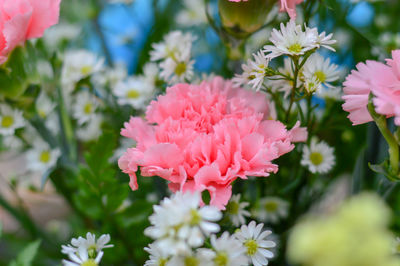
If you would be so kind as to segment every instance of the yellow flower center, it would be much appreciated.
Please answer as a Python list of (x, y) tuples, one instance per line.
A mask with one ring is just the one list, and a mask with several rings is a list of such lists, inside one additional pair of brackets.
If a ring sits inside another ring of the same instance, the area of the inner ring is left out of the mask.
[(14, 123), (14, 118), (11, 116), (3, 116), (1, 123), (1, 126), (5, 128), (11, 127)]
[(95, 258), (96, 256), (96, 245), (92, 245), (88, 247), (88, 254), (90, 258)]
[(165, 266), (168, 261), (168, 259), (162, 258), (160, 258), (157, 262), (159, 266)]
[(178, 63), (175, 69), (175, 74), (178, 76), (180, 76), (185, 73), (187, 68), (186, 63), (182, 62)]
[(247, 254), (250, 256), (252, 256), (256, 254), (258, 248), (258, 244), (257, 243), (254, 239), (250, 239), (245, 241), (244, 245), (247, 249)]
[(293, 53), (300, 53), (302, 49), (302, 46), (300, 44), (296, 43), (293, 44), (288, 47), (288, 50)]
[(184, 265), (187, 266), (198, 266), (199, 264), (199, 260), (197, 258), (193, 257), (186, 257), (184, 260)]
[(91, 103), (86, 103), (84, 106), (84, 113), (86, 114), (90, 114), (92, 112), (93, 106)]
[(323, 157), (321, 153), (317, 152), (312, 152), (310, 155), (310, 160), (313, 165), (320, 165), (323, 161)]
[(97, 266), (99, 265), (95, 262), (96, 261), (92, 259), (88, 259), (88, 260), (82, 263), (81, 266)]
[(214, 262), (216, 266), (227, 266), (229, 261), (228, 256), (226, 252), (219, 252), (214, 259)]
[(192, 209), (191, 212), (191, 216), (190, 225), (193, 226), (198, 225), (201, 221), (201, 217), (198, 211), (194, 209)]
[(239, 203), (234, 201), (231, 202), (230, 201), (227, 207), (227, 212), (231, 214), (238, 214), (239, 210)]
[(83, 66), (81, 69), (81, 73), (86, 76), (90, 74), (92, 72), (92, 68), (89, 64), (88, 66)]
[(264, 206), (265, 210), (269, 212), (275, 212), (278, 208), (278, 203), (274, 201), (268, 201), (270, 202), (266, 202)]
[(322, 83), (326, 81), (326, 74), (324, 72), (320, 71), (316, 71), (314, 74), (314, 75), (318, 81)]
[(140, 95), (138, 91), (134, 89), (132, 89), (128, 91), (126, 95), (127, 98), (134, 99), (138, 98)]
[(42, 151), (40, 155), (40, 156), (39, 160), (44, 163), (46, 163), (50, 161), (51, 155), (49, 151)]
[(46, 118), (46, 112), (42, 110), (38, 110), (38, 115), (42, 118)]

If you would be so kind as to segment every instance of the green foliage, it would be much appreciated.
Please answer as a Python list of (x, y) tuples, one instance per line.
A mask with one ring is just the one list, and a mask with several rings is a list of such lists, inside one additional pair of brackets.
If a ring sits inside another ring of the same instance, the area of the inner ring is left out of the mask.
[(27, 88), (29, 84), (33, 84), (39, 81), (35, 70), (37, 59), (37, 52), (34, 45), (27, 41), (24, 47), (20, 46), (14, 49), (10, 55), (6, 63), (0, 66), (0, 84), (2, 84), (2, 90), (0, 91), (0, 95), (10, 98), (17, 98), (23, 94)]
[(39, 247), (41, 243), (41, 240), (37, 240), (29, 244), (18, 254), (17, 258), (10, 263), (9, 266), (28, 266), (32, 265), (34, 259), (38, 251)]
[(116, 177), (116, 171), (115, 166), (110, 163), (109, 160), (112, 155), (117, 143), (115, 134), (110, 133), (105, 133), (100, 138), (89, 150), (85, 155), (86, 166), (81, 165), (79, 168), (79, 172), (77, 180), (77, 186), (79, 190), (75, 196), (74, 201), (79, 210), (94, 219), (99, 219), (115, 211), (127, 197), (129, 190), (129, 188), (126, 183), (121, 183)]

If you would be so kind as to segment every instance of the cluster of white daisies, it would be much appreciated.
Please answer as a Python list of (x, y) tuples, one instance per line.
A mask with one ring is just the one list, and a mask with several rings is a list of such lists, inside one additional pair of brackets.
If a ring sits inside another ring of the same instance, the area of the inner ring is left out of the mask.
[[(317, 28), (309, 28), (306, 26), (296, 25), (294, 21), (290, 21), (285, 26), (282, 22), (279, 30), (273, 29), (271, 34), (270, 41), (273, 45), (265, 45), (263, 49), (253, 54), (253, 60), (248, 59), (247, 63), (242, 65), (243, 70), (243, 74), (237, 74), (233, 80), (238, 86), (244, 85), (252, 88), (258, 91), (262, 88), (269, 88), (273, 91), (283, 91), (285, 96), (289, 95), (293, 87), (294, 75), (294, 64), (293, 59), (297, 58), (300, 62), (304, 61), (304, 65), (300, 68), (296, 83), (298, 87), (304, 86), (307, 93), (317, 92), (324, 97), (332, 97), (336, 99), (340, 97), (340, 89), (330, 84), (340, 78), (340, 72), (337, 65), (331, 63), (329, 58), (325, 58), (318, 53), (313, 53), (319, 48), (324, 47), (330, 50), (334, 51), (331, 45), (337, 42), (332, 39), (332, 34), (327, 35), (323, 32), (319, 34)], [(271, 69), (269, 66), (270, 61), (281, 56), (286, 56), (284, 59), (284, 66), (276, 70)], [(312, 53), (311, 57), (308, 53)]]
[[(268, 230), (263, 230), (264, 224), (257, 224), (253, 221), (247, 225), (243, 225), (232, 235), (227, 232), (220, 233), (220, 227), (216, 222), (220, 220), (223, 215), (221, 211), (214, 207), (210, 206), (201, 206), (201, 195), (198, 193), (183, 193), (179, 192), (161, 201), (160, 205), (154, 205), (154, 212), (150, 217), (151, 226), (145, 230), (145, 234), (155, 241), (144, 249), (150, 254), (150, 258), (145, 264), (145, 266), (167, 265), (228, 265), (232, 266), (249, 265), (268, 265), (268, 260), (275, 256), (271, 250), (276, 246), (275, 242), (269, 239), (272, 232)], [(243, 215), (249, 215), (242, 209), (247, 205), (243, 205), (236, 208), (238, 220), (238, 224), (244, 222)]]

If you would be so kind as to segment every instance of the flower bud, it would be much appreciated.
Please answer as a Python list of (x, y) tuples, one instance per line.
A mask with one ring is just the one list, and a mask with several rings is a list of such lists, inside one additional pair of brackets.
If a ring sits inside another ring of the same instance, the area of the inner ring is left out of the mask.
[(244, 38), (261, 28), (263, 26), (269, 12), (273, 6), (275, 1), (269, 0), (252, 0), (237, 2), (232, 2), (228, 0), (219, 0), (219, 12), (222, 24), (229, 34), (237, 38)]

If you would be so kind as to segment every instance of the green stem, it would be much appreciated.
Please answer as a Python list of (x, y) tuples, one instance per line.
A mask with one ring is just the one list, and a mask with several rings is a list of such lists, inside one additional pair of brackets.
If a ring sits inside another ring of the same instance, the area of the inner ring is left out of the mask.
[(290, 101), (289, 106), (286, 113), (285, 120), (287, 122), (288, 122), (290, 115), (291, 110), (295, 99), (295, 94), (297, 86), (297, 81), (299, 72), (298, 57), (293, 57), (292, 59), (294, 63), (295, 68), (293, 81), (293, 85), (290, 97)]
[(377, 114), (375, 111), (374, 106), (372, 102), (372, 94), (370, 94), (368, 106), (368, 110), (375, 122), (378, 128), (385, 139), (389, 147), (389, 152), (390, 172), (391, 174), (399, 179), (397, 176), (399, 171), (399, 146), (396, 139), (395, 138), (387, 126), (387, 122), (385, 116)]
[(76, 143), (73, 130), (72, 124), (67, 111), (64, 100), (63, 95), (63, 94), (60, 87), (59, 86), (57, 87), (58, 97), (59, 113), (61, 125), (63, 130), (63, 134), (65, 138), (65, 149), (69, 156), (69, 158), (72, 162), (76, 162), (77, 160), (77, 154)]

